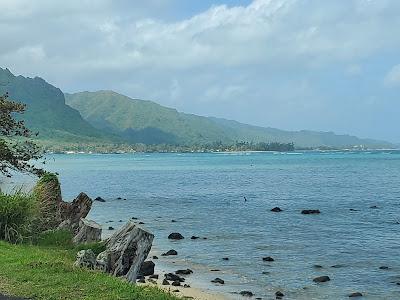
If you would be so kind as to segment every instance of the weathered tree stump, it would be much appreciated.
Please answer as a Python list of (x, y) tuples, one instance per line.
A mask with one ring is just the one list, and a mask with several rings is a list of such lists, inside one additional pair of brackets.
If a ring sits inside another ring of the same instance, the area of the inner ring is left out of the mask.
[(147, 256), (151, 248), (154, 235), (132, 221), (129, 221), (109, 238), (106, 241), (106, 252), (108, 253), (110, 261), (110, 268), (109, 272), (115, 276), (125, 276), (128, 281), (135, 283), (141, 267)]
[(39, 232), (55, 229), (62, 221), (59, 216), (59, 206), (62, 201), (61, 194), (61, 189), (60, 184), (56, 175), (49, 173), (45, 173), (39, 180), (33, 190), (33, 193), (38, 203), (38, 210), (39, 216), (35, 224), (36, 228), (35, 230)]
[(74, 244), (86, 243), (97, 242), (101, 240), (101, 236), (102, 230), (101, 226), (97, 223), (93, 221), (82, 218), (80, 221), (79, 226), (78, 233), (74, 236), (73, 241)]
[(86, 217), (90, 210), (92, 205), (92, 201), (86, 194), (82, 192), (71, 202), (67, 202), (61, 201), (59, 207), (59, 211), (61, 223), (59, 226), (59, 228), (72, 230), (71, 231), (75, 234), (79, 231), (79, 223), (81, 219)]

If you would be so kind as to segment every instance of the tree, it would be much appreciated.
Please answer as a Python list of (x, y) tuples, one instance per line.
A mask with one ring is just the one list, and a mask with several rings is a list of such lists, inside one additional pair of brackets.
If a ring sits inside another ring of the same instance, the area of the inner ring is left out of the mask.
[(41, 157), (39, 147), (29, 139), (32, 136), (32, 132), (25, 126), (24, 121), (15, 119), (15, 114), (23, 114), (27, 105), (20, 103), (8, 100), (8, 93), (0, 97), (0, 172), (8, 177), (11, 177), (11, 171), (18, 171), (31, 173), (39, 176), (43, 174), (43, 170), (34, 166), (30, 161), (39, 159)]

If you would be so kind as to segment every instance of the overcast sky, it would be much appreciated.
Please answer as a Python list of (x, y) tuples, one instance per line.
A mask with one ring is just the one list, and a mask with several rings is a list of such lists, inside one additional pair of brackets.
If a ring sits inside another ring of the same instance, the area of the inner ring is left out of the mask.
[(185, 112), (233, 119), (252, 124), (294, 130), (307, 129), (345, 133), (400, 142), (400, 0), (248, 0), (148, 0), (144, 1), (114, 0), (70, 0), (66, 1), (44, 0), (0, 0), (0, 66), (9, 68), (13, 73), (31, 77), (39, 76), (66, 92), (89, 90), (111, 89), (134, 98), (149, 99)]

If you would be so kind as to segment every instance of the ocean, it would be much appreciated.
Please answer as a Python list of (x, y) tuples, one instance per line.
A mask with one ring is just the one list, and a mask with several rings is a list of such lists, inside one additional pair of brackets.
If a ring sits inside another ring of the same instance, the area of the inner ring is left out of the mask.
[[(193, 269), (195, 273), (186, 277), (191, 286), (224, 293), (231, 299), (241, 299), (236, 293), (247, 289), (263, 299), (274, 299), (274, 293), (279, 290), (285, 294), (284, 299), (347, 299), (351, 292), (361, 292), (365, 299), (400, 299), (400, 151), (353, 152), (349, 151), (316, 152), (288, 153), (245, 153), (147, 154), (93, 154), (51, 155), (47, 157), (46, 169), (59, 173), (64, 199), (73, 199), (81, 190), (93, 198), (99, 196), (106, 199), (105, 203), (95, 202), (89, 217), (103, 225), (105, 235), (110, 234), (109, 226), (117, 228), (133, 217), (138, 218), (155, 236), (153, 251), (161, 258), (153, 261), (162, 269), (172, 271), (183, 268)], [(172, 242), (166, 238), (172, 232), (180, 232), (186, 239)], [(314, 283), (313, 278), (327, 274), (331, 280), (325, 283)], [(178, 251), (178, 257), (162, 257), (158, 255), (171, 249)], [(303, 209), (319, 209), (322, 213), (315, 215), (301, 215)], [(214, 285), (210, 281), (218, 276), (226, 281), (223, 286)], [(263, 262), (262, 257), (271, 256), (274, 262)], [(269, 210), (277, 206), (284, 211), (276, 213)], [(200, 236), (195, 241), (190, 236)]]

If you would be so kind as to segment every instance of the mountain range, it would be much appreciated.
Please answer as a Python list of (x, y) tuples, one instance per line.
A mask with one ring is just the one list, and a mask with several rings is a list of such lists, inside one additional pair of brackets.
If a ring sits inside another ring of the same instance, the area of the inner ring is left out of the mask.
[(95, 142), (104, 143), (130, 143), (184, 145), (189, 146), (216, 143), (230, 144), (238, 141), (294, 143), (296, 147), (327, 147), (342, 148), (362, 145), (371, 148), (390, 148), (394, 146), (387, 142), (360, 138), (348, 135), (337, 135), (332, 132), (303, 131), (288, 131), (249, 125), (229, 120), (211, 117), (205, 117), (178, 112), (177, 110), (163, 106), (151, 101), (130, 98), (112, 91), (82, 92), (64, 95), (62, 91), (38, 77), (30, 78), (19, 76), (15, 76), (7, 69), (0, 68), (0, 94), (8, 92), (11, 100), (19, 101), (27, 104), (27, 109), (23, 117), (29, 127), (40, 133), (39, 137), (52, 143), (66, 142), (75, 143)]

